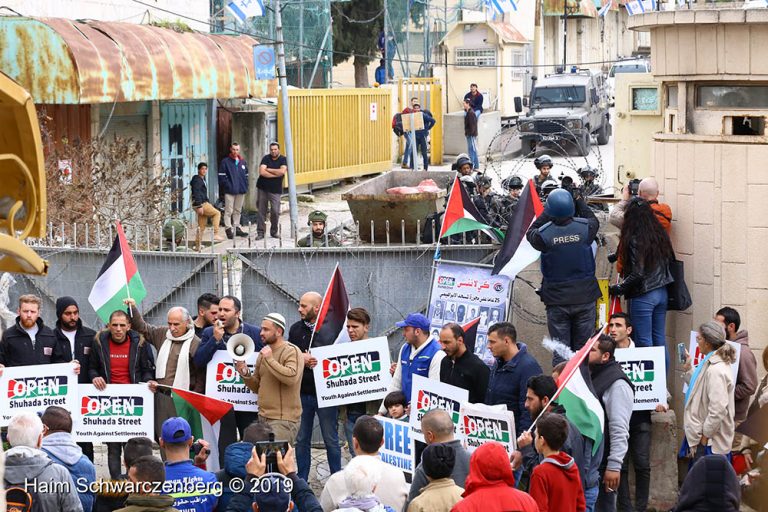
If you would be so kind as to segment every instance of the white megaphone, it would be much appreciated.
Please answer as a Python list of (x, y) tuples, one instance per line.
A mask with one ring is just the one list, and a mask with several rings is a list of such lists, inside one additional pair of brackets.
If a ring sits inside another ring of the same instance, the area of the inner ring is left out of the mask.
[(255, 351), (255, 343), (251, 337), (243, 333), (239, 333), (230, 337), (227, 343), (227, 350), (229, 354), (234, 361), (244, 361), (250, 357)]

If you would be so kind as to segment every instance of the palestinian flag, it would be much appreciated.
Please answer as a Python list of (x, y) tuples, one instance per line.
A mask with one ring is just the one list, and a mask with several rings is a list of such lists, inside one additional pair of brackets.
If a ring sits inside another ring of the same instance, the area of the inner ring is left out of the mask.
[(543, 208), (534, 184), (533, 180), (529, 180), (520, 197), (515, 210), (509, 220), (503, 246), (495, 257), (492, 275), (506, 275), (513, 281), (517, 274), (540, 257), (540, 252), (533, 248), (526, 238), (526, 234), (531, 225), (543, 212)]
[(89, 302), (105, 325), (109, 320), (109, 316), (116, 310), (128, 310), (122, 300), (132, 297), (138, 305), (146, 297), (146, 291), (120, 222), (117, 222), (116, 227), (117, 235), (88, 297)]
[(468, 352), (474, 353), (478, 327), (480, 318), (478, 317), (462, 325), (462, 330), (463, 328), (465, 334), (464, 339), (464, 343), (466, 348)]
[(449, 236), (475, 230), (483, 230), (494, 239), (499, 242), (504, 238), (502, 233), (497, 229), (490, 226), (472, 202), (465, 188), (457, 177), (454, 181), (444, 214), (440, 233), (438, 239)]
[(221, 469), (224, 465), (224, 453), (227, 446), (237, 441), (236, 436), (236, 424), (233, 404), (184, 389), (171, 388), (177, 416), (186, 419), (190, 425), (192, 434), (196, 440), (203, 439), (209, 442), (211, 452), (207, 460), (207, 470), (215, 472)]
[(581, 434), (593, 440), (593, 455), (597, 451), (604, 434), (604, 410), (593, 389), (588, 366), (588, 355), (592, 347), (604, 329), (604, 325), (568, 362), (559, 377), (557, 391), (551, 400), (556, 401), (565, 408), (567, 418), (577, 427)]
[[(609, 317), (617, 313), (623, 312), (621, 302), (620, 296), (616, 295), (617, 296), (610, 296)], [(616, 284), (620, 283), (619, 282), (619, 277), (617, 274)]]
[(335, 269), (324, 296), (312, 335), (312, 346), (325, 346), (337, 343), (350, 342), (346, 324), (349, 308), (349, 300), (343, 279), (337, 262)]

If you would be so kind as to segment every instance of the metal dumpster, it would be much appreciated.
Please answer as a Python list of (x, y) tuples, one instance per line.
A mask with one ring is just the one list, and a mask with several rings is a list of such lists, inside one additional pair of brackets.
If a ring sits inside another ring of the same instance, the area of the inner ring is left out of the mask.
[[(388, 220), (390, 242), (402, 242), (404, 233), (406, 243), (418, 243), (417, 224), (419, 232), (423, 232), (426, 217), (434, 213), (444, 210), (445, 196), (456, 175), (455, 171), (425, 171), (393, 170), (355, 187), (342, 195), (342, 199), (347, 201), (353, 218), (359, 225), (359, 236), (364, 241), (371, 241), (371, 225), (373, 221), (373, 241), (384, 244), (387, 240), (387, 222)], [(387, 189), (400, 186), (416, 186), (425, 179), (432, 179), (442, 190), (438, 193), (421, 193), (404, 195), (386, 194)]]

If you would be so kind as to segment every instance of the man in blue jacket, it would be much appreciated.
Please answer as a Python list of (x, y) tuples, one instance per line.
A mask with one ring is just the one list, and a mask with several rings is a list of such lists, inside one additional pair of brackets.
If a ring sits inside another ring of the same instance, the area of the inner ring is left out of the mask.
[(238, 143), (231, 143), (230, 148), (230, 154), (221, 161), (218, 174), (218, 181), (220, 192), (224, 194), (225, 204), (224, 219), (227, 237), (232, 240), (235, 235), (244, 237), (248, 234), (242, 230), (240, 226), (241, 211), (244, 203), (245, 195), (248, 191), (248, 168), (247, 163), (240, 155), (240, 147)]

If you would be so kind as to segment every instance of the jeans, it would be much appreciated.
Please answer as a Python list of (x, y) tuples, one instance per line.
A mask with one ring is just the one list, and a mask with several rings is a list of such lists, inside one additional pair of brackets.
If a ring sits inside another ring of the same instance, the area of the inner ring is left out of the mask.
[[(578, 351), (592, 335), (595, 330), (596, 318), (596, 302), (571, 305), (546, 305), (547, 323), (548, 331), (551, 338), (559, 341), (568, 346), (572, 352)], [(555, 351), (553, 355), (553, 367), (568, 359)]]
[(412, 145), (412, 138), (410, 132), (404, 132), (405, 144), (405, 148), (402, 161), (403, 166), (408, 166), (411, 160), (412, 152), (411, 143)]
[(586, 512), (594, 512), (599, 490), (598, 486), (594, 486), (584, 491), (585, 498), (586, 504)]
[[(610, 492), (606, 491), (604, 484), (601, 477), (598, 487), (598, 495), (594, 510), (597, 512), (616, 512), (617, 498), (617, 491)], [(602, 476), (604, 469), (600, 471)]]
[(633, 326), (633, 332), (632, 337), (637, 347), (661, 346), (665, 347), (666, 367), (669, 368), (669, 355), (666, 348), (665, 331), (665, 324), (668, 296), (666, 287), (660, 287), (630, 300), (629, 311)]
[[(424, 166), (424, 170), (427, 171), (429, 162), (427, 144), (426, 136), (424, 137), (418, 137), (417, 135), (415, 142), (417, 149), (417, 153), (420, 152), (422, 156)], [(410, 167), (412, 169), (416, 169), (418, 166), (418, 161), (414, 162), (412, 160)], [(418, 160), (418, 157), (415, 159)]]
[[(622, 465), (620, 483), (618, 491), (618, 510), (626, 512), (645, 512), (647, 508), (650, 485), (650, 475), (651, 471), (650, 464), (651, 422), (643, 422), (630, 426), (628, 450)], [(628, 477), (630, 455), (635, 469), (635, 506), (633, 509), (630, 497), (629, 481)]]
[(278, 233), (280, 210), (280, 202), (281, 194), (269, 192), (259, 189), (257, 197), (257, 206), (259, 214), (257, 221), (257, 229), (258, 235), (263, 236), (266, 232), (266, 219), (269, 208), (270, 228), (270, 236), (277, 237)]
[(479, 169), (479, 163), (477, 151), (477, 136), (466, 136), (468, 151), (468, 155), (472, 163), (473, 169)]
[(298, 468), (298, 476), (308, 482), (311, 460), (311, 441), (315, 414), (317, 415), (327, 453), (327, 457), (330, 473), (335, 473), (341, 470), (341, 450), (338, 437), (338, 407), (318, 408), (316, 395), (312, 395), (301, 393), (302, 412), (300, 425), (296, 443), (296, 456)]
[(122, 472), (122, 449), (125, 443), (117, 442), (107, 442), (107, 451), (108, 467), (111, 479), (115, 480), (119, 479)]
[(347, 418), (345, 422), (345, 435), (347, 439), (349, 451), (352, 457), (357, 456), (354, 450), (353, 439), (353, 432), (356, 421), (364, 414), (354, 412), (350, 413), (348, 409), (347, 414)]

